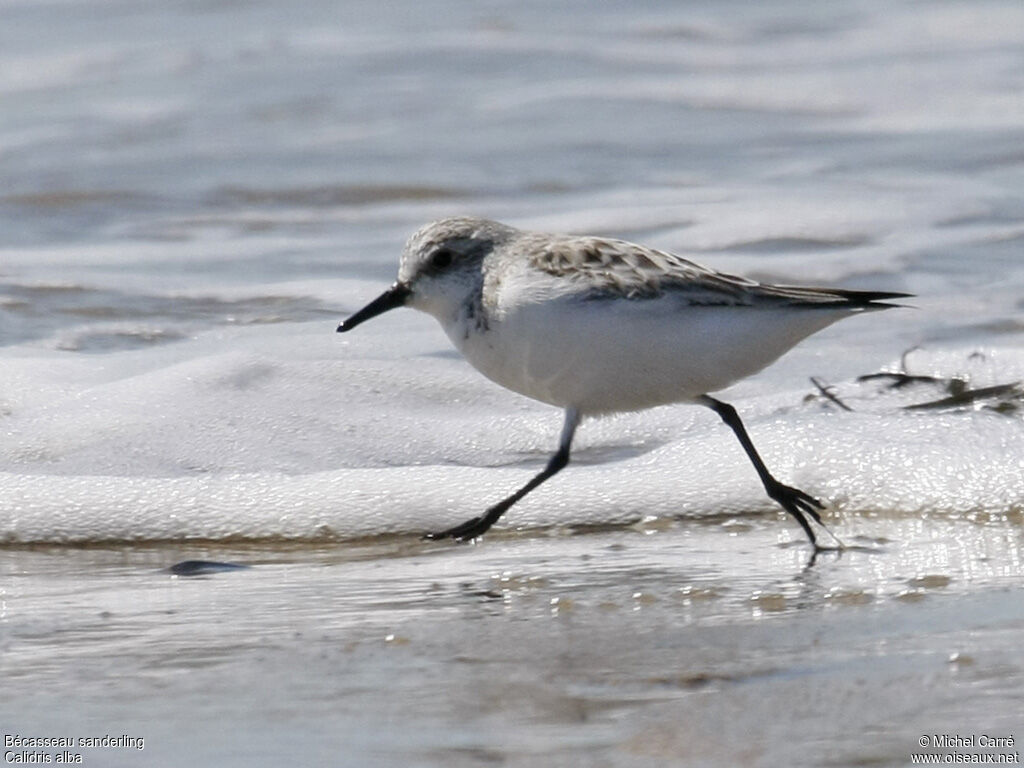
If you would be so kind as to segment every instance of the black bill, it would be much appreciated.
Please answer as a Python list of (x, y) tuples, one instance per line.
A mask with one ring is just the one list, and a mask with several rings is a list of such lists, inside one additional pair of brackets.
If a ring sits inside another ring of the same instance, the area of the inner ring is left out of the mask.
[(411, 292), (408, 287), (396, 282), (386, 291), (366, 306), (342, 322), (337, 328), (337, 332), (348, 332), (365, 321), (392, 309), (403, 306)]

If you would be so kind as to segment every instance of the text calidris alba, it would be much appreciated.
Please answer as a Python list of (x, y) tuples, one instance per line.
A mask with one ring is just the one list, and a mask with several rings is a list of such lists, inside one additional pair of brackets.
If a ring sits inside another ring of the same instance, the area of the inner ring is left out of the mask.
[(481, 536), (516, 502), (569, 464), (571, 441), (582, 417), (680, 402), (711, 407), (736, 434), (770, 496), (798, 521), (817, 550), (817, 542), (808, 517), (821, 524), (819, 500), (774, 478), (758, 454), (735, 409), (709, 395), (764, 368), (804, 338), (849, 315), (895, 306), (877, 302), (909, 294), (770, 285), (716, 272), (675, 255), (620, 240), (527, 232), (493, 221), (475, 218), (449, 218), (426, 225), (410, 238), (402, 254), (397, 283), (337, 327), (342, 333), (381, 313), (405, 305), (433, 315), (465, 358), (487, 377), (509, 389), (566, 410), (559, 446), (545, 468), (517, 491), (469, 521), (427, 537), (468, 540)]

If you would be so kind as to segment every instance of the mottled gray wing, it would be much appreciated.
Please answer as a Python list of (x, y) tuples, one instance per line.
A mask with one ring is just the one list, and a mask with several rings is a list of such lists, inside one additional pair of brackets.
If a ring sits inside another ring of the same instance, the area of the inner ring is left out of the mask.
[(902, 297), (909, 294), (853, 291), (823, 288), (770, 285), (712, 270), (674, 254), (619, 240), (590, 237), (539, 238), (527, 248), (533, 267), (576, 284), (583, 299), (620, 298), (649, 299), (671, 294), (687, 304), (713, 306), (784, 306), (831, 307), (847, 305), (863, 306), (877, 300)]

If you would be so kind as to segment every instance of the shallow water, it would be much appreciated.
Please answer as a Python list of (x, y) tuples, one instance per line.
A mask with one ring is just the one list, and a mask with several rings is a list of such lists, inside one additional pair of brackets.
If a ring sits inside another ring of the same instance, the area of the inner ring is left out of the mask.
[[(108, 765), (178, 765), (185, 754), (194, 764), (423, 765), (529, 764), (662, 765), (906, 765), (921, 735), (936, 733), (1007, 735), (1019, 738), (1024, 669), (1020, 663), (1022, 537), (1003, 523), (916, 519), (864, 521), (843, 554), (822, 553), (811, 568), (803, 543), (780, 543), (775, 516), (745, 520), (658, 522), (604, 530), (496, 535), (477, 547), (427, 544), (410, 537), (377, 538), (334, 546), (46, 548), (7, 551), (3, 564), (4, 694), (0, 720), (21, 735), (122, 735), (145, 738), (144, 754), (109, 748), (87, 762)], [(191, 578), (172, 576), (165, 567), (186, 555), (253, 567)]]
[[(0, 724), (27, 735), (128, 733), (148, 738), (143, 755), (111, 750), (85, 756), (94, 765), (235, 764), (543, 764), (737, 764), (904, 765), (921, 733), (1008, 733), (1020, 724), (1021, 539), (1024, 508), (1024, 259), (1024, 11), (1017, 2), (774, 4), (537, 3), (425, 6), (413, 3), (98, 3), (0, 1), (0, 537)], [(561, 421), (556, 411), (501, 390), (467, 368), (429, 317), (396, 311), (341, 338), (333, 328), (392, 281), (403, 240), (428, 219), (469, 212), (526, 227), (625, 236), (757, 279), (917, 293), (912, 308), (849, 319), (806, 341), (777, 364), (720, 396), (736, 405), (774, 472), (828, 502), (826, 521), (852, 548), (808, 567), (799, 529), (772, 509), (735, 440), (710, 412), (678, 406), (584, 423), (571, 467), (510, 512), (508, 528), (475, 547), (420, 544), (416, 534), (459, 522), (522, 483), (552, 451)], [(197, 558), (254, 565), (185, 579), (161, 569)], [(933, 380), (856, 379), (884, 370)]]

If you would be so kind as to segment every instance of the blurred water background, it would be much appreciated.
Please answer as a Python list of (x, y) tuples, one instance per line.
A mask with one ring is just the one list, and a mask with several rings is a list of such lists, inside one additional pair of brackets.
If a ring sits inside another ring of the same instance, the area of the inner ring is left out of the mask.
[[(762, 438), (816, 490), (857, 508), (1018, 512), (1024, 482), (1019, 421), (985, 411), (905, 417), (886, 399), (879, 414), (812, 414), (798, 408), (812, 374), (835, 384), (903, 362), (911, 373), (969, 377), (975, 387), (1022, 379), (1024, 188), (1022, 9), (1015, 3), (812, 6), (805, 3), (642, 5), (373, 4), (7, 2), (0, 42), (0, 161), (2, 165), (0, 279), (4, 507), (0, 537), (12, 541), (351, 535), (424, 529), (511, 477), (471, 467), (538, 463), (555, 442), (559, 416), (485, 382), (458, 359), (430, 319), (400, 312), (345, 338), (332, 334), (335, 322), (392, 281), (404, 238), (427, 220), (455, 213), (481, 214), (529, 227), (622, 236), (678, 251), (724, 269), (773, 280), (913, 291), (918, 309), (843, 322), (737, 392), (734, 397), (777, 395), (748, 416), (785, 424)], [(591, 425), (580, 433), (581, 457), (601, 464), (602, 498), (592, 503), (578, 496), (596, 477), (570, 472), (527, 507), (556, 522), (717, 511), (762, 503), (755, 479), (712, 415), (675, 408)], [(665, 498), (639, 496), (623, 461), (649, 468)], [(949, 483), (951, 465), (983, 475), (982, 488), (965, 477)], [(874, 467), (893, 442), (902, 444), (897, 463)]]
[[(1024, 10), (1019, 2), (535, 2), (372, 2), (0, 0), (0, 540), (6, 544), (0, 602), (0, 651), (23, 704), (0, 710), (11, 722), (43, 728), (64, 678), (90, 688), (99, 724), (132, 719), (141, 700), (171, 724), (186, 709), (236, 726), (234, 735), (199, 729), (220, 766), (247, 758), (236, 740), (262, 734), (259, 756), (282, 755), (274, 710), (232, 720), (230, 703), (247, 698), (239, 679), (274, 692), (303, 737), (308, 765), (342, 755), (334, 720), (308, 710), (335, 695), (408, 726), (416, 708), (363, 695), (390, 680), (387, 652), (370, 641), (339, 646), (334, 631), (395, 638), (395, 622), (414, 621), (422, 653), (460, 659), (460, 633), (442, 631), (445, 618), (480, 618), (465, 593), (506, 595), (498, 615), (554, 621), (542, 583), (575, 592), (578, 645), (638, 633), (663, 649), (642, 663), (661, 669), (682, 654), (674, 627), (790, 616), (801, 644), (818, 630), (801, 610), (808, 605), (849, 606), (835, 633), (863, 644), (825, 660), (846, 670), (813, 724), (845, 717), (843, 692), (859, 674), (885, 688), (893, 679), (848, 663), (873, 649), (944, 713), (915, 724), (963, 723), (973, 698), (949, 694), (927, 665), (957, 651), (949, 603), (894, 632), (924, 632), (920, 656), (876, 630), (930, 589), (949, 587), (992, 642), (968, 689), (1002, 711), (1020, 711), (1021, 667), (1010, 655), (1012, 629), (1019, 629), (1024, 457), (1020, 380), (1024, 379)], [(521, 227), (628, 237), (755, 279), (915, 292), (914, 308), (850, 319), (809, 340), (770, 369), (728, 391), (775, 474), (831, 502), (830, 524), (863, 547), (808, 586), (783, 577), (801, 564), (800, 531), (774, 511), (732, 435), (706, 410), (676, 407), (588, 422), (577, 435), (578, 463), (512, 510), (509, 526), (628, 526), (582, 540), (643, 553), (586, 578), (543, 575), (543, 562), (583, 562), (577, 537), (554, 538), (535, 561), (533, 534), (465, 552), (366, 544), (364, 537), (410, 534), (459, 522), (522, 483), (544, 461), (558, 439), (559, 413), (501, 390), (467, 367), (428, 316), (396, 311), (341, 338), (334, 326), (393, 281), (402, 242), (425, 221), (453, 214), (486, 215)], [(432, 726), (409, 730), (395, 764), (498, 757), (510, 764), (577, 759), (579, 747), (610, 764), (722, 761), (712, 743), (695, 754), (671, 727), (644, 732), (651, 697), (689, 704), (693, 690), (725, 688), (728, 704), (697, 707), (750, 728), (757, 710), (724, 682), (793, 671), (790, 650), (739, 671), (704, 657), (708, 678), (666, 683), (646, 667), (639, 690), (607, 692), (608, 678), (567, 678), (547, 731), (529, 715), (550, 677), (542, 664), (525, 675), (511, 741), (485, 747), (478, 712), (502, 712), (495, 700), (441, 696), (472, 725), (455, 737), (463, 752), (443, 751)], [(166, 573), (126, 587), (123, 578), (195, 554), (303, 563), (260, 581), (224, 602), (169, 586)], [(268, 635), (322, 676), (325, 647), (334, 665), (365, 664), (364, 679), (292, 699), (293, 667), (269, 650), (271, 682), (254, 683), (247, 671), (262, 652), (247, 644), (253, 595), (279, 609)], [(304, 637), (291, 634), (297, 599), (362, 577), (345, 569), (368, 560), (400, 580), (425, 562), (433, 580), (404, 582), (435, 609), (360, 591), (358, 616), (331, 620), (340, 596), (298, 616), (311, 625)], [(632, 616), (631, 578), (641, 595), (709, 580), (709, 612), (685, 615), (641, 601), (654, 623), (603, 625), (607, 603)], [(871, 719), (914, 708), (871, 700), (856, 715), (883, 740), (878, 764), (900, 764), (914, 740)], [(357, 765), (380, 754), (379, 732), (358, 717), (341, 730)], [(795, 759), (792, 733), (764, 736), (760, 753), (728, 761)], [(437, 670), (406, 647), (405, 671), (428, 673), (411, 697), (427, 697)], [(901, 387), (856, 377), (882, 370), (935, 378)], [(146, 758), (105, 752), (109, 765), (181, 764), (151, 749)], [(442, 674), (471, 688), (490, 667), (457, 667)], [(864, 746), (830, 731), (828, 748), (864, 759)], [(111, 704), (94, 686), (134, 669)], [(960, 391), (992, 387), (987, 395), (921, 409)], [(596, 732), (573, 730), (580, 711), (602, 723)], [(555, 622), (539, 634), (546, 644), (568, 642)], [(808, 377), (817, 376), (851, 411), (824, 397)], [(763, 547), (774, 553), (735, 581)], [(132, 617), (115, 632), (103, 613)], [(490, 572), (522, 579), (510, 592)], [(218, 622), (239, 632), (218, 645)]]

